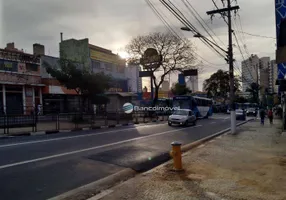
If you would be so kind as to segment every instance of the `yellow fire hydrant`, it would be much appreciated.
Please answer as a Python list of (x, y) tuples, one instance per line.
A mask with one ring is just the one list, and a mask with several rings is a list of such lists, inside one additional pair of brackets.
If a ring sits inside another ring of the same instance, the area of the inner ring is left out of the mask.
[(183, 170), (182, 165), (182, 158), (181, 145), (183, 145), (179, 142), (173, 142), (171, 143), (172, 147), (172, 152), (171, 150), (170, 154), (173, 159), (173, 170), (177, 171), (181, 171)]

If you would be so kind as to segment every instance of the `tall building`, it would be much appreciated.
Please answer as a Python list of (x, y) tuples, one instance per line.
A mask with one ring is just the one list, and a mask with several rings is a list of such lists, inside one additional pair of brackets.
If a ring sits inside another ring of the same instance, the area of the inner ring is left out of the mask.
[(278, 93), (278, 85), (277, 87), (276, 82), (278, 75), (278, 68), (275, 60), (271, 60), (270, 62), (269, 71), (269, 92), (272, 93)]
[(269, 80), (270, 76), (269, 72), (270, 64), (270, 57), (262, 57), (264, 58), (260, 58), (259, 75), (259, 84), (261, 88), (260, 91), (260, 99), (262, 99), (263, 95), (264, 95), (269, 91), (269, 87), (270, 83)]
[(162, 86), (162, 91), (169, 91), (170, 90), (170, 86), (169, 81), (163, 81)]
[(125, 70), (125, 74), (128, 79), (128, 91), (131, 92), (138, 93), (142, 92), (142, 79), (143, 78), (139, 77), (139, 73), (141, 70), (141, 69), (140, 65), (134, 65), (130, 64), (132, 65), (128, 65)]
[(251, 57), (246, 60), (242, 61), (241, 65), (242, 73), (242, 92), (245, 93), (246, 93), (247, 87), (248, 89), (252, 82), (258, 83), (259, 81), (258, 76), (259, 70), (259, 57), (256, 55), (251, 55)]
[(187, 77), (186, 85), (188, 89), (189, 88), (191, 90), (193, 91), (191, 92), (197, 92), (198, 90), (198, 76), (189, 76), (191, 77)]

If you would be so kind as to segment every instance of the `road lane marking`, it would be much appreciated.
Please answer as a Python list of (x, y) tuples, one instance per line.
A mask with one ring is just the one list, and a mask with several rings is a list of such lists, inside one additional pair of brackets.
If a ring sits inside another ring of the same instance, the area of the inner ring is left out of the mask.
[(0, 166), (0, 169), (3, 169), (12, 167), (16, 166), (30, 163), (37, 162), (50, 159), (55, 158), (61, 157), (74, 154), (80, 153), (97, 149), (108, 147), (116, 145), (134, 141), (144, 139), (151, 137), (162, 135), (169, 133), (181, 131), (187, 129), (199, 127), (203, 126), (201, 125), (197, 125), (197, 126), (182, 128), (177, 129), (168, 131), (166, 131), (147, 136), (130, 139), (117, 142), (103, 145), (93, 147), (79, 150), (67, 152), (65, 153), (57, 154), (40, 158), (29, 160), (19, 162), (5, 165)]
[(224, 120), (230, 119), (230, 117), (226, 117), (228, 118), (224, 118)]
[(146, 125), (134, 127), (135, 128), (129, 128), (118, 130), (107, 131), (95, 133), (90, 134), (86, 134), (74, 136), (62, 137), (58, 138), (54, 138), (50, 139), (40, 140), (25, 142), (15, 143), (4, 145), (0, 145), (0, 148), (10, 147), (15, 146), (31, 144), (43, 143), (46, 142), (57, 141), (71, 139), (85, 137), (87, 137), (99, 135), (110, 133), (118, 132), (122, 132), (136, 129), (141, 128), (146, 128), (155, 126), (159, 126), (166, 125), (166, 123), (162, 124), (150, 125), (146, 126)]

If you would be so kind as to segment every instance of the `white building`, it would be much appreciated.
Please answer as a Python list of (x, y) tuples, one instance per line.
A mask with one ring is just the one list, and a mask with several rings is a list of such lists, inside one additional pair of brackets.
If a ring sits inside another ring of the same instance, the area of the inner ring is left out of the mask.
[(164, 91), (169, 91), (170, 86), (169, 81), (163, 81), (161, 90)]
[(258, 78), (259, 66), (260, 62), (259, 61), (259, 57), (256, 55), (251, 55), (251, 57), (246, 60), (242, 61), (241, 65), (242, 73), (242, 92), (245, 93), (246, 93), (247, 88), (249, 88), (251, 84), (251, 83), (255, 82), (255, 83), (259, 82)]
[(137, 93), (142, 92), (142, 79), (143, 78), (139, 77), (139, 72), (141, 71), (141, 67), (138, 65), (128, 65), (125, 70), (125, 74), (128, 79), (128, 91), (131, 92)]
[(186, 83), (187, 89), (188, 87), (191, 91), (192, 89), (192, 92), (197, 92), (198, 90), (198, 76), (189, 76), (191, 77), (187, 77)]

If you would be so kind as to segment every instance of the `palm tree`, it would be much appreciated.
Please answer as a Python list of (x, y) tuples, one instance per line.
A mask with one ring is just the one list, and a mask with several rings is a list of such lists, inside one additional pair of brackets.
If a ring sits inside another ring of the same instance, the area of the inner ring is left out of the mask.
[(251, 95), (250, 101), (253, 103), (255, 103), (259, 104), (259, 91), (261, 88), (259, 85), (259, 84), (252, 82), (254, 83), (251, 83), (250, 87), (246, 89), (246, 92), (249, 92)]

